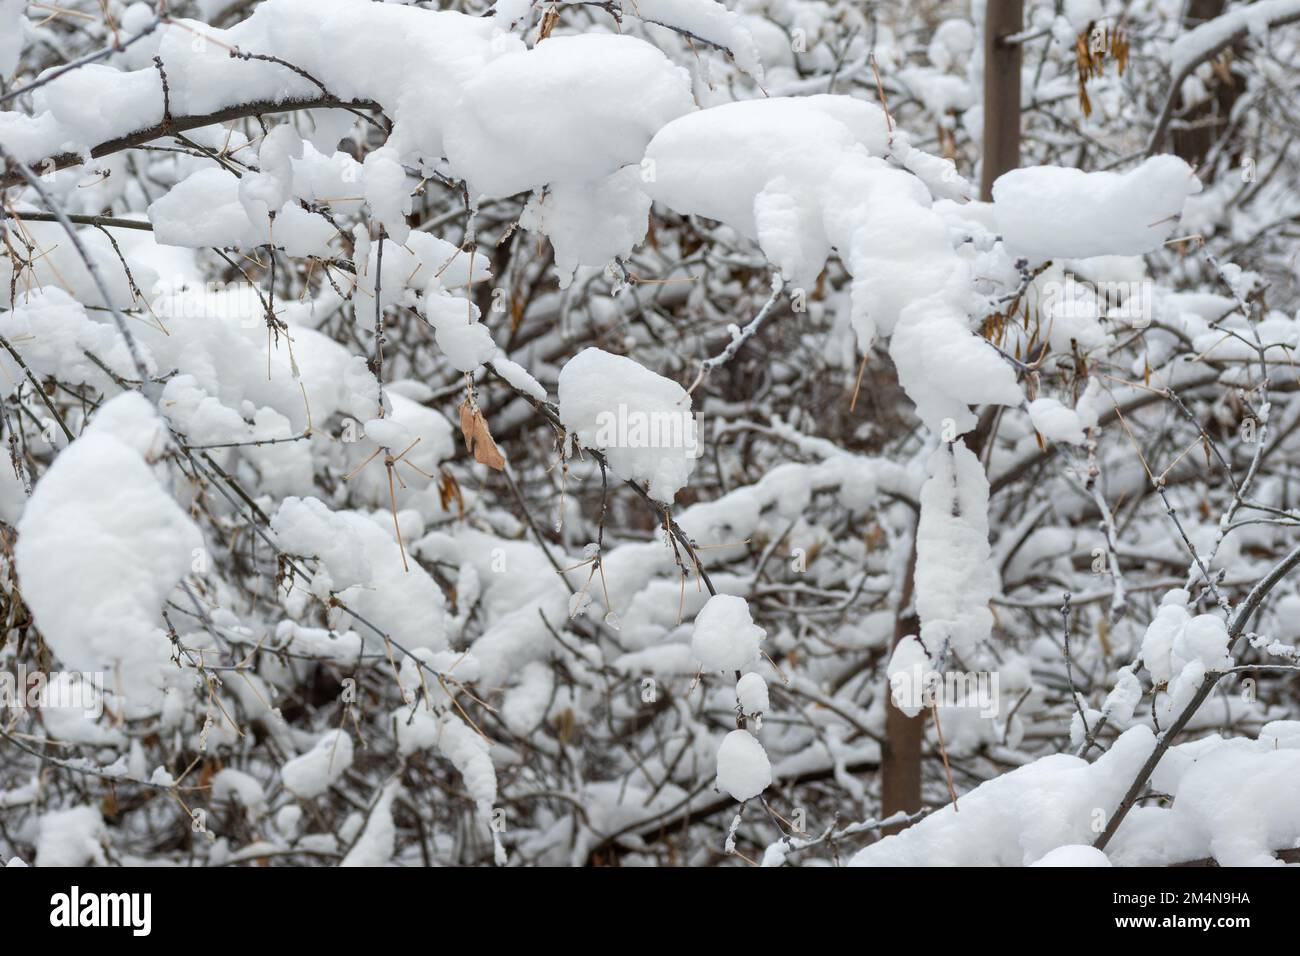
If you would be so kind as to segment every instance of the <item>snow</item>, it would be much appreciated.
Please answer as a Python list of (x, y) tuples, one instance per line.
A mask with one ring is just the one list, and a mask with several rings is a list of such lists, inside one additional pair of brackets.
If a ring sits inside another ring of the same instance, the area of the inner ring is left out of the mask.
[(286, 789), (301, 799), (309, 799), (322, 795), (343, 776), (353, 762), (353, 743), (349, 734), (341, 729), (324, 733), (307, 752), (288, 761), (281, 768), (281, 779)]
[(1040, 859), (1028, 865), (1035, 867), (1108, 867), (1113, 866), (1104, 852), (1086, 844), (1074, 844), (1058, 847), (1050, 851)]
[(1204, 59), (1207, 54), (1220, 48), (1242, 29), (1254, 39), (1259, 40), (1267, 36), (1270, 25), (1300, 18), (1300, 2), (1296, 0), (1260, 0), (1249, 4), (1235, 5), (1234, 8), (1179, 35), (1170, 47), (1168, 55), (1171, 74), (1179, 76), (1192, 66)]
[(63, 810), (50, 811), (41, 815), (37, 830), (35, 864), (41, 867), (74, 867), (107, 864), (102, 844), (106, 835), (103, 817), (96, 807), (82, 805)]
[(1044, 166), (1025, 167), (1001, 175), (992, 187), (997, 225), (1009, 252), (1036, 262), (1061, 257), (1082, 258), (1105, 255), (1138, 255), (1155, 250), (1174, 233), (1187, 196), (1200, 192), (1202, 186), (1186, 162), (1170, 154), (1150, 157), (1129, 172), (1084, 172), (1078, 169)]
[[(220, 167), (209, 167), (196, 172), (151, 204), (147, 211), (159, 243), (194, 248), (212, 247), (249, 249), (273, 243), (291, 256), (328, 256), (336, 231), (323, 217), (286, 202), (277, 207), (274, 224), (264, 212), (269, 209), (268, 198), (273, 202), (282, 197), (268, 188), (255, 195), (242, 187), (243, 181)], [(249, 215), (249, 206), (254, 206), (259, 214)]]
[(757, 46), (741, 14), (728, 10), (719, 0), (634, 0), (625, 11), (647, 22), (662, 24), (685, 31), (695, 37), (722, 47), (731, 53), (737, 66), (762, 84), (764, 77)]
[(1028, 403), (1028, 411), (1032, 424), (1036, 431), (1049, 441), (1078, 445), (1083, 443), (1086, 438), (1080, 418), (1076, 411), (1065, 406), (1058, 399), (1043, 397)]
[[(1192, 31), (1173, 2), (1125, 7), (1126, 67), (1086, 78), (1092, 113), (1080, 122), (1075, 41), (1091, 22), (1113, 27), (1118, 5), (1076, 0), (1030, 10), (1023, 164), (977, 201), (985, 6), (869, 15), (851, 4), (639, 0), (616, 11), (501, 0), (466, 12), (364, 0), (201, 0), (163, 23), (150, 3), (112, 4), (113, 21), (56, 16), (1, 0), (1, 146), (40, 176), (41, 189), (9, 185), (0, 222), (0, 439), (13, 461), (0, 471), (0, 570), (18, 639), (0, 633), (0, 692), (13, 671), (50, 673), (47, 699), (4, 717), (17, 747), (0, 746), (5, 858), (72, 865), (287, 863), (363, 865), (739, 865), (758, 846), (766, 864), (1125, 866), (1201, 862), (1266, 866), (1300, 843), (1294, 793), (1300, 738), (1288, 668), (1300, 658), (1296, 580), (1270, 574), (1291, 547), (1298, 400), (1287, 384), (1300, 338), (1295, 267), (1276, 229), (1296, 214), (1296, 153), (1276, 91), (1291, 88), (1300, 0), (1241, 3)], [(1219, 82), (1205, 56), (1235, 36), (1232, 71), (1250, 151), (1212, 149), (1197, 168), (1169, 155), (1140, 158), (1172, 78), (1193, 106)], [(920, 723), (924, 818), (883, 839), (877, 768), (893, 737), (885, 694)], [(1208, 681), (1223, 678), (1151, 772), (1151, 798), (1120, 806), (1157, 740)], [(481, 468), (457, 435), (457, 408), (481, 407), (510, 470)], [(987, 679), (975, 708), (915, 694), (930, 672)], [(218, 830), (178, 845), (192, 801), (126, 799), (193, 787)], [(780, 305), (735, 354), (721, 352), (773, 288)], [(1236, 641), (1228, 623), (1259, 581), (1272, 588)], [(357, 108), (299, 108), (323, 94)], [(1207, 586), (1184, 537), (1217, 575)], [(1092, 845), (1123, 810), (1103, 851)]]
[(920, 640), (931, 658), (942, 663), (950, 653), (967, 660), (989, 636), (994, 621), (988, 603), (997, 589), (997, 575), (990, 561), (988, 537), (988, 483), (978, 459), (960, 442), (938, 448), (929, 459), (930, 477), (921, 490), (921, 513), (917, 530), (915, 584), (917, 613), (921, 621)]
[[(422, 567), (403, 562), (401, 549), (394, 535), (391, 515), (381, 512), (367, 514), (355, 511), (332, 511), (319, 499), (288, 497), (272, 519), (271, 528), (276, 539), (287, 552), (318, 558), (327, 577), (320, 584), (336, 591), (343, 602), (407, 649), (419, 648), (440, 649), (446, 645), (446, 601), (439, 586)], [(373, 636), (366, 636), (367, 643), (375, 643)]]
[(552, 184), (543, 194), (534, 194), (521, 217), (521, 225), (548, 237), (554, 248), (561, 288), (567, 288), (579, 266), (601, 267), (614, 258), (627, 258), (644, 239), (648, 228), (651, 200), (642, 190), (643, 171), (638, 166), (628, 166), (594, 182), (577, 183), (561, 182)]
[(704, 671), (720, 671), (730, 673), (744, 670), (756, 662), (759, 655), (759, 647), (765, 636), (765, 631), (753, 623), (747, 601), (735, 595), (719, 594), (710, 598), (696, 616), (691, 643), (692, 652)]
[(523, 366), (498, 354), (492, 361), (493, 369), (513, 387), (540, 401), (547, 401), (547, 390)]
[(948, 804), (905, 830), (860, 850), (850, 861), (850, 866), (1025, 866), (1040, 860), (1057, 847), (1092, 843), (1097, 835), (1092, 828), (1095, 807), (1107, 812), (1116, 805), (1155, 742), (1147, 728), (1135, 728), (1125, 732), (1108, 751), (1091, 763), (1066, 754), (1050, 755), (991, 779), (959, 798), (959, 808)]
[(647, 482), (650, 497), (668, 503), (686, 485), (698, 455), (690, 397), (680, 385), (649, 370), (630, 359), (591, 346), (570, 359), (561, 370), (558, 383), (559, 418), (581, 446), (602, 451), (615, 475), (622, 480)]
[(266, 805), (264, 792), (258, 780), (249, 774), (234, 768), (226, 767), (216, 773), (211, 782), (211, 796), (214, 803), (232, 803), (244, 808), (250, 820), (255, 821), (264, 813)]
[(738, 801), (744, 802), (760, 795), (772, 781), (772, 767), (762, 744), (747, 731), (738, 729), (726, 734), (717, 752), (717, 766), (716, 789), (728, 794)]
[(372, 809), (362, 832), (339, 865), (343, 867), (374, 867), (386, 865), (391, 859), (394, 851), (396, 830), (392, 815), (392, 804), (395, 797), (400, 791), (400, 783), (394, 780), (384, 788), (377, 803)]
[[(1213, 857), (1220, 866), (1281, 866), (1273, 851), (1293, 847), (1300, 841), (1300, 818), (1288, 796), (1300, 767), (1300, 750), (1273, 748), (1268, 741), (1239, 738), (1227, 741), (1214, 737), (1176, 748), (1153, 779), (1153, 785), (1175, 796), (1172, 807), (1150, 806), (1136, 808), (1120, 828), (1108, 853), (1119, 866), (1155, 866)], [(1249, 808), (1249, 812), (1234, 812), (1233, 808)]]
[(900, 383), (916, 405), (918, 415), (931, 431), (940, 435), (949, 430), (960, 436), (975, 427), (976, 419), (967, 406), (978, 403), (1020, 405), (1023, 397), (1012, 366), (995, 353), (988, 344), (968, 331), (962, 317), (949, 303), (931, 295), (903, 308), (888, 351), (897, 369)]
[[(86, 352), (92, 352), (117, 375), (128, 376), (132, 370), (129, 354), (124, 343), (109, 325), (91, 319), (80, 302), (58, 287), (50, 286), (19, 294), (12, 309), (0, 314), (0, 333), (10, 342), (23, 343), (22, 355), (27, 366), (40, 378), (51, 376), (66, 382), (105, 386), (109, 377), (87, 357)], [(0, 351), (0, 388), (10, 395), (26, 379), (22, 370), (6, 351)]]
[(770, 709), (770, 703), (767, 683), (759, 674), (751, 672), (743, 675), (736, 683), (736, 695), (738, 704), (746, 715), (762, 714)]
[(24, 12), (28, 0), (0, 0), (0, 77), (8, 78), (12, 76), (18, 63), (24, 40), (25, 17)]
[(195, 550), (204, 546), (201, 533), (160, 482), (149, 462), (166, 448), (164, 428), (154, 409), (137, 393), (125, 393), (106, 403), (81, 435), (57, 459), (39, 481), (20, 521), (14, 557), (24, 597), (47, 644), (63, 664), (76, 671), (104, 671), (106, 688), (123, 696), (133, 714), (157, 712), (169, 674), (175, 674), (171, 644), (161, 626), (160, 609), (176, 584), (189, 572)]
[(844, 96), (823, 95), (797, 98), (778, 97), (732, 103), (686, 115), (661, 127), (644, 152), (652, 174), (643, 188), (656, 200), (677, 211), (726, 222), (745, 236), (757, 240), (765, 253), (794, 286), (811, 287), (830, 250), (819, 193), (839, 163), (858, 161), (867, 153), (881, 155), (887, 148), (887, 127), (883, 112), (872, 104)]
[[(487, 328), (478, 321), (478, 310), (468, 299), (440, 293), (432, 288), (427, 290), (422, 302), (423, 312), (434, 330), (438, 347), (454, 367), (463, 372), (472, 372), (495, 357), (497, 348)], [(430, 286), (435, 286), (439, 280), (433, 279)]]
[(472, 196), (505, 197), (556, 182), (583, 183), (607, 177), (623, 165), (639, 162), (649, 140), (665, 123), (694, 109), (689, 76), (652, 45), (630, 36), (590, 35), (553, 37), (529, 50), (512, 53), (493, 60), (465, 85), (464, 94), (451, 111), (445, 151), (453, 166), (465, 174)]

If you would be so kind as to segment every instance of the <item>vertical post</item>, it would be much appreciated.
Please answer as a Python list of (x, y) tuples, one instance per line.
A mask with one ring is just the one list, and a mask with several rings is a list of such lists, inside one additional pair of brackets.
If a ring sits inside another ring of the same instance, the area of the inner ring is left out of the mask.
[[(881, 769), (881, 814), (886, 817), (901, 811), (909, 813), (919, 810), (921, 805), (922, 759), (925, 719), (924, 713), (910, 718), (895, 706), (890, 696), (890, 687), (886, 684), (885, 738), (882, 746)], [(890, 652), (904, 636), (917, 633), (918, 621), (912, 604), (916, 558), (915, 533), (896, 616), (895, 630)], [(901, 824), (881, 829), (883, 834), (888, 835), (903, 829)]]
[(1023, 0), (988, 0), (985, 14), (984, 67), (983, 153), (981, 167), (981, 200), (992, 201), (992, 183), (1005, 172), (1018, 167), (1020, 162), (1021, 84), (1021, 44), (1006, 44), (1005, 38), (1019, 32), (1023, 26)]

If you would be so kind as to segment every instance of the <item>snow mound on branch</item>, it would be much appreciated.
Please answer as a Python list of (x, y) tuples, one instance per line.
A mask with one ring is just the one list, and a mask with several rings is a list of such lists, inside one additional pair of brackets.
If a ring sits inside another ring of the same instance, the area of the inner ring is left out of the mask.
[[(191, 248), (228, 247), (248, 249), (272, 243), (291, 256), (330, 256), (329, 242), (338, 234), (324, 217), (284, 200), (274, 210), (277, 214), (273, 224), (267, 215), (249, 216), (249, 205), (241, 201), (240, 180), (221, 167), (210, 167), (196, 171), (152, 203), (147, 210), (157, 243)], [(261, 208), (268, 208), (264, 198), (259, 198)], [(243, 199), (250, 199), (246, 190)]]
[(743, 712), (748, 715), (754, 715), (764, 713), (768, 710), (770, 705), (768, 688), (766, 682), (761, 675), (752, 672), (743, 675), (736, 685), (736, 691), (737, 701)]
[(893, 155), (886, 116), (877, 106), (845, 96), (818, 95), (731, 103), (681, 117), (665, 126), (648, 145), (643, 168), (646, 192), (675, 211), (720, 220), (752, 240), (795, 287), (811, 288), (834, 248), (852, 277), (850, 319), (860, 351), (869, 351), (878, 333), (896, 336), (891, 351), (901, 382), (928, 427), (938, 432), (950, 418), (960, 434), (976, 424), (966, 405), (978, 403), (1018, 404), (1023, 400), (1012, 368), (970, 330), (971, 268), (953, 249), (945, 219), (932, 208), (932, 191), (920, 176), (887, 162), (884, 156), (925, 173), (940, 193), (962, 192), (900, 136), (898, 156)]
[(748, 605), (744, 598), (735, 595), (719, 594), (710, 598), (696, 617), (691, 645), (693, 654), (705, 671), (742, 672), (758, 660), (759, 646), (766, 635), (765, 630), (753, 623)]
[(353, 760), (353, 744), (349, 735), (344, 730), (333, 730), (324, 734), (308, 752), (290, 760), (281, 769), (281, 777), (286, 789), (300, 798), (309, 799), (323, 794), (341, 777), (351, 765)]
[(343, 867), (368, 867), (383, 866), (390, 862), (394, 853), (396, 829), (392, 815), (392, 803), (400, 788), (400, 782), (395, 780), (386, 785), (378, 801), (372, 810), (363, 831), (339, 865)]
[(453, 765), (461, 775), (467, 791), (474, 802), (476, 814), (481, 822), (491, 827), (494, 846), (494, 858), (497, 865), (505, 865), (506, 855), (494, 823), (494, 805), (497, 795), (497, 781), (488, 741), (454, 714), (448, 712), (440, 715), (438, 722), (439, 729), (437, 743), (438, 749)]
[(922, 488), (915, 575), (916, 607), (921, 623), (920, 640), (931, 658), (941, 663), (950, 652), (967, 661), (989, 637), (994, 619), (988, 605), (997, 588), (997, 578), (991, 558), (988, 540), (988, 503), (989, 485), (978, 458), (960, 442), (936, 449), (929, 462), (930, 478)]
[(977, 419), (967, 406), (982, 403), (1017, 405), (1024, 401), (1013, 367), (999, 356), (987, 342), (969, 331), (964, 316), (944, 297), (936, 295), (923, 298), (903, 308), (889, 346), (889, 353), (896, 367), (900, 384), (916, 406), (918, 416), (932, 432), (942, 434), (950, 429), (957, 434), (964, 434), (976, 425)]
[(467, 299), (440, 293), (434, 287), (438, 281), (434, 279), (421, 302), (421, 308), (433, 330), (438, 347), (454, 368), (464, 372), (473, 372), (496, 355), (497, 347), (487, 327), (478, 321), (479, 315), (477, 307)]
[(559, 418), (582, 447), (603, 451), (613, 472), (622, 480), (647, 482), (650, 497), (667, 504), (687, 482), (699, 453), (699, 443), (689, 395), (679, 384), (650, 371), (631, 359), (589, 347), (567, 362), (558, 377)]
[[(60, 288), (49, 286), (18, 295), (13, 309), (0, 313), (0, 332), (11, 344), (21, 343), (23, 360), (38, 378), (54, 377), (61, 381), (76, 384), (92, 384), (102, 388), (110, 384), (109, 377), (85, 355), (91, 352), (120, 377), (132, 377), (135, 373), (127, 347), (113, 327), (89, 318), (83, 305)], [(6, 351), (0, 351), (0, 367), (3, 371), (0, 389), (8, 396), (26, 379), (22, 370)]]
[(1028, 411), (1032, 424), (1036, 431), (1049, 441), (1073, 444), (1082, 444), (1085, 440), (1083, 426), (1076, 411), (1067, 407), (1057, 399), (1044, 396), (1029, 403)]
[(764, 77), (757, 45), (743, 17), (715, 0), (636, 0), (624, 12), (647, 22), (675, 28), (687, 32), (700, 39), (724, 48), (730, 52), (737, 66), (762, 85)]
[(1029, 866), (1035, 867), (1108, 867), (1113, 866), (1104, 852), (1086, 844), (1073, 844), (1056, 848)]
[(52, 811), (42, 815), (37, 826), (36, 845), (36, 865), (43, 867), (74, 867), (105, 864), (106, 860), (102, 843), (105, 837), (105, 824), (99, 809), (88, 804), (64, 810)]
[[(376, 101), (395, 122), (390, 142), (402, 162), (416, 167), (444, 156), (443, 135), (449, 112), (466, 84), (494, 57), (525, 49), (520, 39), (501, 33), (493, 19), (393, 4), (376, 5), (362, 0), (266, 0), (245, 20), (226, 30), (178, 17), (135, 46), (127, 60), (143, 67), (129, 72), (95, 64), (68, 73), (34, 92), (34, 116), (0, 112), (0, 135), (22, 160), (30, 162), (66, 149), (80, 152), (105, 140), (158, 124), (164, 116), (161, 76), (149, 58), (156, 53), (165, 64), (171, 115), (203, 115), (246, 102), (319, 99), (322, 90), (315, 82), (282, 64), (233, 56), (230, 51), (276, 56), (308, 73), (340, 99)], [(112, 111), (100, 110), (100, 102), (113, 102)]]
[(1300, 841), (1300, 813), (1294, 800), (1295, 782), (1300, 776), (1300, 749), (1275, 749), (1274, 740), (1212, 737), (1171, 748), (1152, 778), (1152, 787), (1173, 796), (1173, 807), (1145, 806), (1132, 810), (1107, 850), (1116, 865), (1158, 866), (1212, 857), (1222, 866), (1278, 866), (1274, 851), (1294, 848)]
[(1140, 656), (1155, 683), (1174, 682), (1188, 665), (1199, 664), (1204, 669), (1223, 669), (1233, 665), (1228, 653), (1229, 638), (1225, 624), (1219, 616), (1211, 614), (1191, 616), (1185, 606), (1188, 596), (1186, 591), (1175, 589), (1165, 595), (1155, 617), (1146, 630), (1142, 639)]
[(916, 717), (924, 707), (925, 676), (929, 668), (929, 657), (924, 646), (916, 636), (908, 635), (901, 639), (892, 652), (887, 669), (893, 705), (909, 717)]
[(463, 96), (452, 110), (446, 137), (447, 156), (458, 173), (466, 178), (472, 196), (505, 197), (554, 182), (585, 182), (604, 178), (625, 164), (638, 162), (652, 136), (669, 121), (695, 109), (688, 73), (650, 44), (627, 35), (587, 35), (551, 37), (534, 48), (495, 59), (466, 85)]
[(1139, 727), (1128, 730), (1093, 764), (1067, 754), (1050, 755), (986, 782), (959, 798), (958, 809), (947, 805), (899, 834), (888, 836), (856, 853), (850, 866), (1024, 866), (1040, 860), (1057, 847), (1091, 843), (1096, 837), (1093, 826), (1097, 810), (1109, 815), (1117, 805), (1155, 743), (1149, 728)]
[(132, 714), (154, 713), (160, 705), (168, 673), (174, 670), (171, 644), (161, 626), (160, 609), (173, 588), (190, 571), (195, 552), (204, 545), (200, 531), (159, 482), (149, 462), (165, 448), (165, 426), (151, 405), (140, 394), (130, 391), (105, 402), (82, 435), (60, 454), (37, 484), (18, 527), (15, 560), (22, 592), (44, 638), (61, 663), (76, 671), (104, 671), (106, 688), (122, 695)]
[(759, 741), (746, 730), (738, 729), (727, 734), (717, 752), (717, 764), (716, 789), (727, 793), (737, 800), (743, 802), (759, 795), (772, 782), (772, 768), (765, 750)]
[[(344, 603), (407, 650), (418, 648), (441, 650), (446, 646), (445, 596), (435, 581), (413, 560), (403, 564), (401, 551), (393, 531), (391, 514), (379, 511), (372, 515), (354, 511), (332, 511), (317, 498), (287, 497), (272, 519), (271, 529), (279, 547), (288, 553), (319, 558), (322, 566), (311, 583), (312, 592), (322, 598), (334, 590)], [(363, 632), (368, 645), (377, 640), (368, 630)]]
[(819, 95), (797, 98), (781, 97), (731, 103), (683, 116), (660, 129), (646, 149), (645, 189), (654, 199), (681, 213), (692, 213), (727, 223), (748, 238), (757, 240), (766, 255), (796, 286), (811, 287), (829, 254), (830, 246), (822, 220), (822, 191), (838, 164), (870, 154), (883, 155), (888, 147), (888, 126), (883, 112), (875, 105), (845, 96)]
[(24, 12), (28, 0), (0, 0), (0, 76), (10, 77), (16, 68), (23, 46), (23, 37), (25, 21)]
[(636, 167), (625, 167), (605, 178), (589, 183), (554, 183), (544, 194), (534, 195), (519, 219), (523, 227), (547, 236), (554, 247), (556, 267), (562, 288), (567, 288), (578, 266), (604, 266), (611, 258), (625, 258), (642, 242), (648, 229), (651, 200), (640, 188), (644, 172)]
[(1156, 250), (1173, 232), (1187, 196), (1201, 191), (1201, 185), (1186, 162), (1172, 155), (1158, 155), (1125, 173), (1103, 172), (1086, 173), (1078, 169), (1040, 166), (1012, 170), (998, 178), (993, 186), (994, 211), (998, 227), (1009, 253), (1035, 260), (1139, 255)]

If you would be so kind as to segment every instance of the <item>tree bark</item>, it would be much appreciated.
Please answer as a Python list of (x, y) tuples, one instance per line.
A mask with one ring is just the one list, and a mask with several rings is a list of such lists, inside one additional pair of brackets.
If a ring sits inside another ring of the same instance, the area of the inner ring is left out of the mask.
[[(910, 718), (894, 705), (887, 682), (885, 736), (881, 758), (881, 816), (888, 816), (900, 811), (913, 812), (921, 808), (921, 765), (925, 718), (924, 713)], [(914, 537), (898, 608), (891, 650), (905, 637), (916, 632), (918, 621), (913, 603), (914, 578), (916, 561), (916, 541)], [(904, 824), (881, 828), (885, 835), (903, 830)]]
[(981, 166), (981, 199), (991, 202), (993, 182), (1006, 171), (1017, 168), (1020, 163), (1021, 71), (1022, 56), (1020, 44), (1006, 44), (1005, 38), (1021, 30), (1023, 23), (1023, 0), (996, 0), (987, 5), (985, 17), (984, 72), (983, 151)]

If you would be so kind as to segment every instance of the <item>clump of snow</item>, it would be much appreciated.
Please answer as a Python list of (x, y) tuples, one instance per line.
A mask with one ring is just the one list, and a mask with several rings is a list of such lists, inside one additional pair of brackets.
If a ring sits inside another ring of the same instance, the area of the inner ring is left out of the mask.
[(373, 867), (386, 865), (392, 858), (395, 844), (396, 830), (392, 815), (392, 803), (400, 788), (400, 782), (395, 780), (385, 786), (376, 804), (371, 811), (364, 828), (354, 844), (339, 865), (343, 867)]
[(14, 557), (23, 594), (47, 643), (61, 662), (73, 670), (105, 672), (105, 687), (122, 695), (134, 713), (152, 713), (160, 706), (168, 674), (174, 672), (171, 643), (161, 628), (161, 607), (177, 583), (188, 573), (203, 540), (196, 525), (162, 486), (149, 462), (165, 448), (165, 426), (151, 405), (139, 393), (129, 392), (105, 402), (82, 435), (61, 453), (38, 482), (19, 524)]
[[(272, 519), (271, 528), (277, 543), (288, 553), (318, 558), (322, 565), (311, 585), (318, 598), (336, 590), (340, 599), (407, 650), (421, 647), (437, 650), (446, 646), (445, 596), (437, 584), (420, 565), (403, 561), (401, 549), (394, 534), (391, 514), (380, 512), (372, 515), (354, 511), (332, 511), (319, 499), (287, 497)], [(375, 639), (367, 633), (367, 642)]]
[(638, 162), (652, 136), (667, 122), (695, 109), (688, 72), (672, 63), (655, 46), (630, 36), (587, 34), (551, 37), (531, 49), (496, 58), (465, 85), (464, 93), (450, 112), (445, 152), (455, 168), (468, 180), (471, 195), (508, 196), (556, 182), (584, 182), (604, 178), (625, 164)]
[(756, 239), (769, 258), (795, 286), (810, 288), (832, 248), (823, 223), (823, 193), (837, 165), (870, 155), (882, 155), (888, 148), (888, 125), (882, 110), (870, 103), (845, 96), (816, 95), (796, 98), (779, 97), (730, 103), (684, 116), (660, 128), (645, 151), (645, 189), (654, 199), (682, 213), (691, 213), (726, 222), (746, 237)]
[(234, 803), (245, 809), (250, 820), (255, 821), (266, 811), (265, 798), (261, 784), (252, 775), (233, 768), (227, 767), (218, 772), (211, 780), (211, 796), (214, 803)]
[(543, 193), (534, 194), (520, 218), (521, 226), (547, 236), (553, 246), (561, 288), (567, 288), (578, 266), (603, 266), (615, 258), (626, 258), (644, 239), (648, 229), (651, 200), (642, 189), (643, 169), (630, 165), (592, 183), (555, 183)]
[(1055, 398), (1043, 397), (1029, 403), (1028, 410), (1031, 421), (1036, 431), (1049, 441), (1071, 444), (1082, 444), (1086, 437), (1078, 414)]
[(849, 864), (855, 866), (1025, 866), (1041, 859), (1057, 847), (1092, 843), (1097, 835), (1093, 828), (1096, 809), (1109, 814), (1118, 803), (1155, 743), (1150, 730), (1139, 726), (1127, 731), (1093, 763), (1065, 754), (1052, 754), (992, 779), (960, 797), (959, 807), (945, 806), (900, 833), (886, 837), (856, 853)]
[(895, 706), (909, 717), (916, 717), (924, 707), (924, 682), (930, 659), (924, 644), (913, 634), (902, 638), (894, 648), (887, 668), (891, 693), (891, 700)]
[(931, 476), (921, 490), (921, 512), (917, 531), (915, 583), (917, 612), (921, 622), (920, 641), (933, 659), (943, 662), (950, 651), (966, 659), (988, 638), (994, 621), (988, 604), (997, 589), (997, 576), (990, 558), (988, 538), (988, 482), (978, 458), (961, 441), (936, 449), (929, 462)]
[(421, 303), (422, 310), (434, 330), (437, 345), (453, 366), (462, 372), (473, 372), (496, 355), (497, 347), (487, 327), (478, 321), (478, 309), (468, 299), (445, 294), (437, 290), (438, 280), (434, 278)]
[(1104, 852), (1086, 844), (1072, 844), (1055, 848), (1038, 860), (1028, 865), (1035, 867), (1108, 867), (1113, 866)]
[(623, 11), (644, 21), (677, 28), (705, 41), (725, 48), (732, 56), (737, 66), (761, 84), (764, 77), (757, 46), (743, 17), (739, 13), (728, 10), (719, 0), (637, 0)]
[(660, 502), (671, 502), (678, 491), (686, 485), (700, 448), (689, 394), (678, 384), (650, 371), (631, 359), (590, 346), (566, 363), (558, 378), (559, 417), (561, 421), (582, 447), (603, 451), (613, 472), (621, 479), (647, 482), (649, 495)]
[[(107, 386), (110, 378), (86, 356), (87, 351), (94, 354), (118, 376), (127, 377), (134, 374), (129, 353), (123, 340), (110, 325), (91, 319), (82, 304), (60, 288), (51, 285), (18, 294), (12, 309), (0, 313), (0, 332), (10, 343), (22, 343), (21, 353), (26, 364), (38, 378), (52, 376), (63, 382)], [(9, 396), (26, 379), (22, 370), (6, 351), (0, 351), (0, 390)]]
[(104, 852), (105, 824), (99, 808), (84, 805), (42, 814), (37, 826), (35, 863), (41, 867), (78, 867), (92, 865), (105, 865), (106, 861)]
[(766, 681), (759, 674), (751, 672), (743, 675), (736, 684), (736, 694), (738, 703), (745, 715), (753, 715), (765, 713), (770, 708), (768, 688)]
[(349, 734), (341, 729), (324, 733), (311, 750), (285, 763), (281, 770), (281, 778), (286, 789), (300, 798), (309, 799), (323, 794), (342, 777), (353, 761), (353, 743)]
[(765, 750), (759, 741), (746, 730), (738, 729), (727, 734), (719, 748), (717, 755), (716, 789), (727, 793), (737, 800), (743, 802), (758, 796), (772, 782), (772, 768)]
[(1173, 232), (1187, 196), (1200, 192), (1201, 184), (1185, 161), (1171, 155), (1158, 155), (1125, 173), (1103, 171), (1087, 173), (1077, 169), (1045, 166), (1026, 167), (1003, 174), (993, 185), (994, 210), (999, 231), (1009, 252), (1036, 261), (1063, 257), (1078, 258), (1107, 255), (1140, 255), (1157, 249)]
[(766, 635), (765, 630), (753, 623), (748, 604), (741, 596), (719, 594), (710, 598), (696, 617), (691, 643), (692, 651), (704, 671), (742, 672), (758, 660), (759, 646)]

